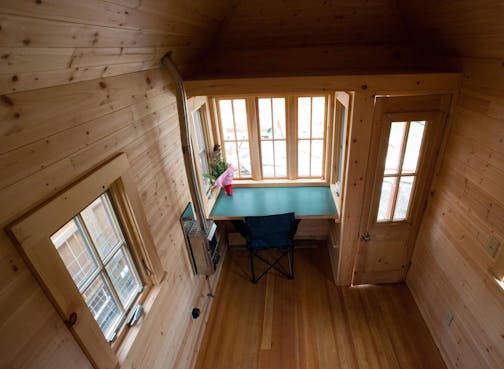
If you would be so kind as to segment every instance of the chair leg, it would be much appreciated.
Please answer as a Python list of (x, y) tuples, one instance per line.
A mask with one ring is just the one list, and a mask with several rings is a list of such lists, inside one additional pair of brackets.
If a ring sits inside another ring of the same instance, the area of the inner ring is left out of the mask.
[(250, 262), (252, 277), (252, 281), (253, 283), (257, 283), (256, 276), (255, 278), (254, 261), (254, 250), (250, 249), (249, 248)]

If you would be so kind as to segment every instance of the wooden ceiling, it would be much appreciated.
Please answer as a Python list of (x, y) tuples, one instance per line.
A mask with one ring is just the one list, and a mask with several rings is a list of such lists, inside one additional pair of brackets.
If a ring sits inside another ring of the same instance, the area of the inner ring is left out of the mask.
[[(183, 67), (186, 75), (198, 70), (193, 66), (209, 64), (213, 69), (232, 60), (237, 66), (258, 63), (257, 71), (266, 70), (272, 66), (281, 70), (286, 61), (298, 57), (298, 49), (308, 48), (305, 58), (318, 59), (302, 68), (292, 64), (291, 71), (330, 70), (325, 66), (343, 60), (342, 67), (357, 65), (362, 69), (373, 63), (392, 68), (407, 59), (414, 62), (417, 58), (397, 50), (404, 47), (425, 52), (478, 57), (502, 58), (504, 54), (504, 4), (497, 0), (429, 0), (418, 2), (399, 0), (132, 0), (1, 0), (0, 5), (0, 94), (40, 88), (156, 68), (162, 55), (168, 50), (172, 50), (176, 62)], [(249, 54), (254, 50), (268, 50), (263, 54)], [(278, 57), (278, 49), (284, 49), (284, 57)]]
[(460, 71), (458, 57), (493, 58), (500, 64), (504, 57), (504, 2), (497, 0), (428, 0), (422, 1), (400, 0), (359, 0), (353, 1), (325, 0), (238, 0), (228, 13), (201, 64), (200, 74), (214, 77), (221, 75), (255, 75), (341, 73), (374, 73), (401, 71), (449, 70)]
[(357, 0), (353, 1), (331, 0), (238, 0), (233, 6), (222, 25), (213, 45), (215, 49), (277, 48), (335, 45), (403, 45), (420, 44), (430, 50), (454, 55), (467, 56), (504, 57), (504, 2), (497, 0), (426, 0), (422, 1), (400, 0)]
[(227, 49), (231, 48), (236, 49), (274, 47), (295, 47), (329, 45), (396, 44), (404, 42), (406, 37), (403, 32), (403, 21), (398, 11), (395, 0), (366, 0), (344, 1), (317, 0), (242, 0), (233, 6), (221, 28), (219, 33), (214, 42), (215, 48)]
[(455, 1), (443, 0), (428, 0), (418, 1), (398, 0), (398, 7), (399, 11), (405, 21), (406, 31), (410, 37), (428, 47), (431, 52), (437, 54), (481, 58), (497, 58), (504, 59), (504, 2), (497, 0), (459, 0)]

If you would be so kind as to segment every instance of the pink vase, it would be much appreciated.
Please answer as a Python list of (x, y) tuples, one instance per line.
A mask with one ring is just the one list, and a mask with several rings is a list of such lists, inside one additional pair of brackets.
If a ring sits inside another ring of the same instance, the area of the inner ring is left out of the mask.
[(230, 196), (232, 195), (232, 184), (228, 184), (230, 185), (224, 185), (224, 189), (227, 195)]

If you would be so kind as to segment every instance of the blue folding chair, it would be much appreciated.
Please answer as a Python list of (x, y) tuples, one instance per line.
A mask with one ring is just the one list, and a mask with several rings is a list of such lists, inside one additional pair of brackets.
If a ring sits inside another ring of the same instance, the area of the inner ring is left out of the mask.
[[(245, 222), (234, 222), (235, 226), (247, 241), (247, 247), (249, 251), (252, 277), (252, 282), (257, 283), (269, 270), (273, 268), (286, 277), (290, 279), (294, 278), (293, 252), (294, 246), (294, 236), (297, 230), (300, 220), (296, 220), (293, 212), (289, 213), (266, 216), (259, 216), (245, 217)], [(260, 255), (259, 251), (277, 249), (282, 253), (272, 263)], [(257, 258), (269, 266), (268, 268), (256, 278), (254, 264), (254, 258)], [(282, 258), (287, 255), (288, 257), (289, 271), (285, 272), (278, 264)]]

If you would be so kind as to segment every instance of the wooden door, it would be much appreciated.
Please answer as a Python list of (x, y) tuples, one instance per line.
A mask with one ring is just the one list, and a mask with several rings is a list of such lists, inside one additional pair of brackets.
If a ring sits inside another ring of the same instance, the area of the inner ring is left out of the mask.
[[(414, 243), (425, 206), (445, 126), (445, 113), (440, 109), (442, 97), (433, 97), (382, 98), (377, 100), (373, 137), (371, 146), (367, 185), (367, 195), (364, 203), (363, 216), (360, 229), (361, 235), (358, 252), (354, 269), (353, 284), (378, 283), (391, 283), (403, 280), (408, 269)], [(417, 102), (421, 110), (413, 111)], [(389, 112), (389, 110), (401, 110), (401, 112)], [(436, 110), (427, 110), (431, 105)]]

